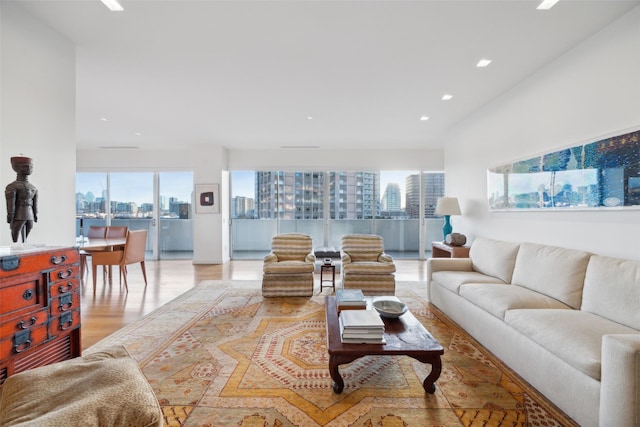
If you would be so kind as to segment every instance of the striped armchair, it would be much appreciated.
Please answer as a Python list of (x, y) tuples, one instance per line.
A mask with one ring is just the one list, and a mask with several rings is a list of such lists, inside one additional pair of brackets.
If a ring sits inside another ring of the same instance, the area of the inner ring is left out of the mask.
[(316, 257), (313, 253), (312, 238), (306, 234), (290, 233), (273, 236), (272, 242), (272, 251), (264, 259), (263, 269), (262, 292), (263, 296), (268, 297), (291, 296), (313, 296), (313, 282)]
[(343, 289), (361, 289), (365, 295), (395, 295), (395, 274), (396, 268), (391, 256), (384, 253), (384, 244), (382, 236), (372, 235), (356, 234), (354, 235), (343, 235), (341, 245), (341, 257), (342, 265), (341, 270)]

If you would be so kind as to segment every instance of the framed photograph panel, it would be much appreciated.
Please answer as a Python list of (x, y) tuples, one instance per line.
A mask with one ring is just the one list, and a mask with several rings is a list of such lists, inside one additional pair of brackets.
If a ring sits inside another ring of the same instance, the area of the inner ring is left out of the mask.
[(195, 199), (196, 213), (200, 214), (213, 213), (220, 213), (219, 184), (195, 184)]

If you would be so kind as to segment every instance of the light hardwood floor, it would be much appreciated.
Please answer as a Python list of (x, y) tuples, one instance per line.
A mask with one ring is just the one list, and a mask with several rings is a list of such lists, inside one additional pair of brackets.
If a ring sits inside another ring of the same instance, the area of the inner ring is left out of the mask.
[[(231, 261), (221, 265), (193, 265), (191, 260), (146, 261), (148, 285), (145, 289), (140, 265), (132, 265), (128, 267), (128, 279), (129, 293), (124, 292), (124, 287), (119, 284), (117, 267), (114, 271), (114, 278), (111, 284), (99, 277), (94, 296), (92, 279), (88, 277), (82, 282), (81, 301), (82, 326), (81, 333), (83, 350), (121, 328), (139, 319), (205, 280), (262, 280), (262, 261), (253, 261), (245, 260)], [(395, 280), (410, 281), (426, 281), (426, 261), (412, 260), (396, 260), (397, 271)], [(319, 274), (316, 274), (315, 282), (319, 283)]]

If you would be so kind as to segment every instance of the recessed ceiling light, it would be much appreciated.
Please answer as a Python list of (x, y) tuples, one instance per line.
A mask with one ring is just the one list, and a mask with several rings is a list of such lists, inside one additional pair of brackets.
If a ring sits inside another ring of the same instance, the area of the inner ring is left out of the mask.
[(106, 117), (102, 117), (100, 120), (104, 122), (108, 122), (108, 119)]
[(453, 98), (453, 95), (448, 94), (444, 94), (441, 99), (447, 101), (445, 100), (449, 100)]
[(485, 67), (486, 67), (493, 61), (489, 59), (482, 59), (477, 63), (476, 67), (482, 68)]
[(311, 116), (307, 116), (307, 120), (313, 120), (313, 117)]
[(559, 0), (543, 0), (537, 7), (538, 10), (548, 10), (552, 8)]
[(140, 136), (142, 134), (139, 132), (135, 132), (136, 137), (137, 136)]
[(122, 11), (124, 10), (117, 0), (101, 0), (102, 3), (112, 11)]
[(429, 120), (429, 117), (425, 115), (421, 116), (420, 119), (421, 121), (425, 121)]

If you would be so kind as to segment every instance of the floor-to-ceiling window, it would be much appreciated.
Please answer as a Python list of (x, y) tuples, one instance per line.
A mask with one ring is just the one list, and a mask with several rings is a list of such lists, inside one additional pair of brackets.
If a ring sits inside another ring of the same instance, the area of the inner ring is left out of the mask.
[(77, 232), (79, 236), (81, 224), (85, 230), (91, 225), (123, 225), (132, 230), (144, 229), (148, 231), (147, 249), (149, 258), (193, 258), (192, 199), (193, 177), (192, 172), (119, 172), (115, 173), (76, 173), (76, 202)]
[[(289, 232), (301, 232), (312, 236), (315, 247), (330, 247), (339, 248), (342, 235), (351, 233), (376, 234), (383, 236), (386, 250), (398, 258), (421, 258), (420, 254), (430, 250), (434, 224), (441, 227), (442, 219), (433, 216), (436, 198), (444, 195), (444, 175), (440, 173), (421, 173), (417, 171), (358, 171), (354, 172), (334, 171), (325, 172), (319, 171), (233, 171), (231, 175), (231, 220), (232, 259), (244, 258), (259, 259), (269, 251), (272, 235)], [(423, 229), (422, 249), (420, 236)]]

